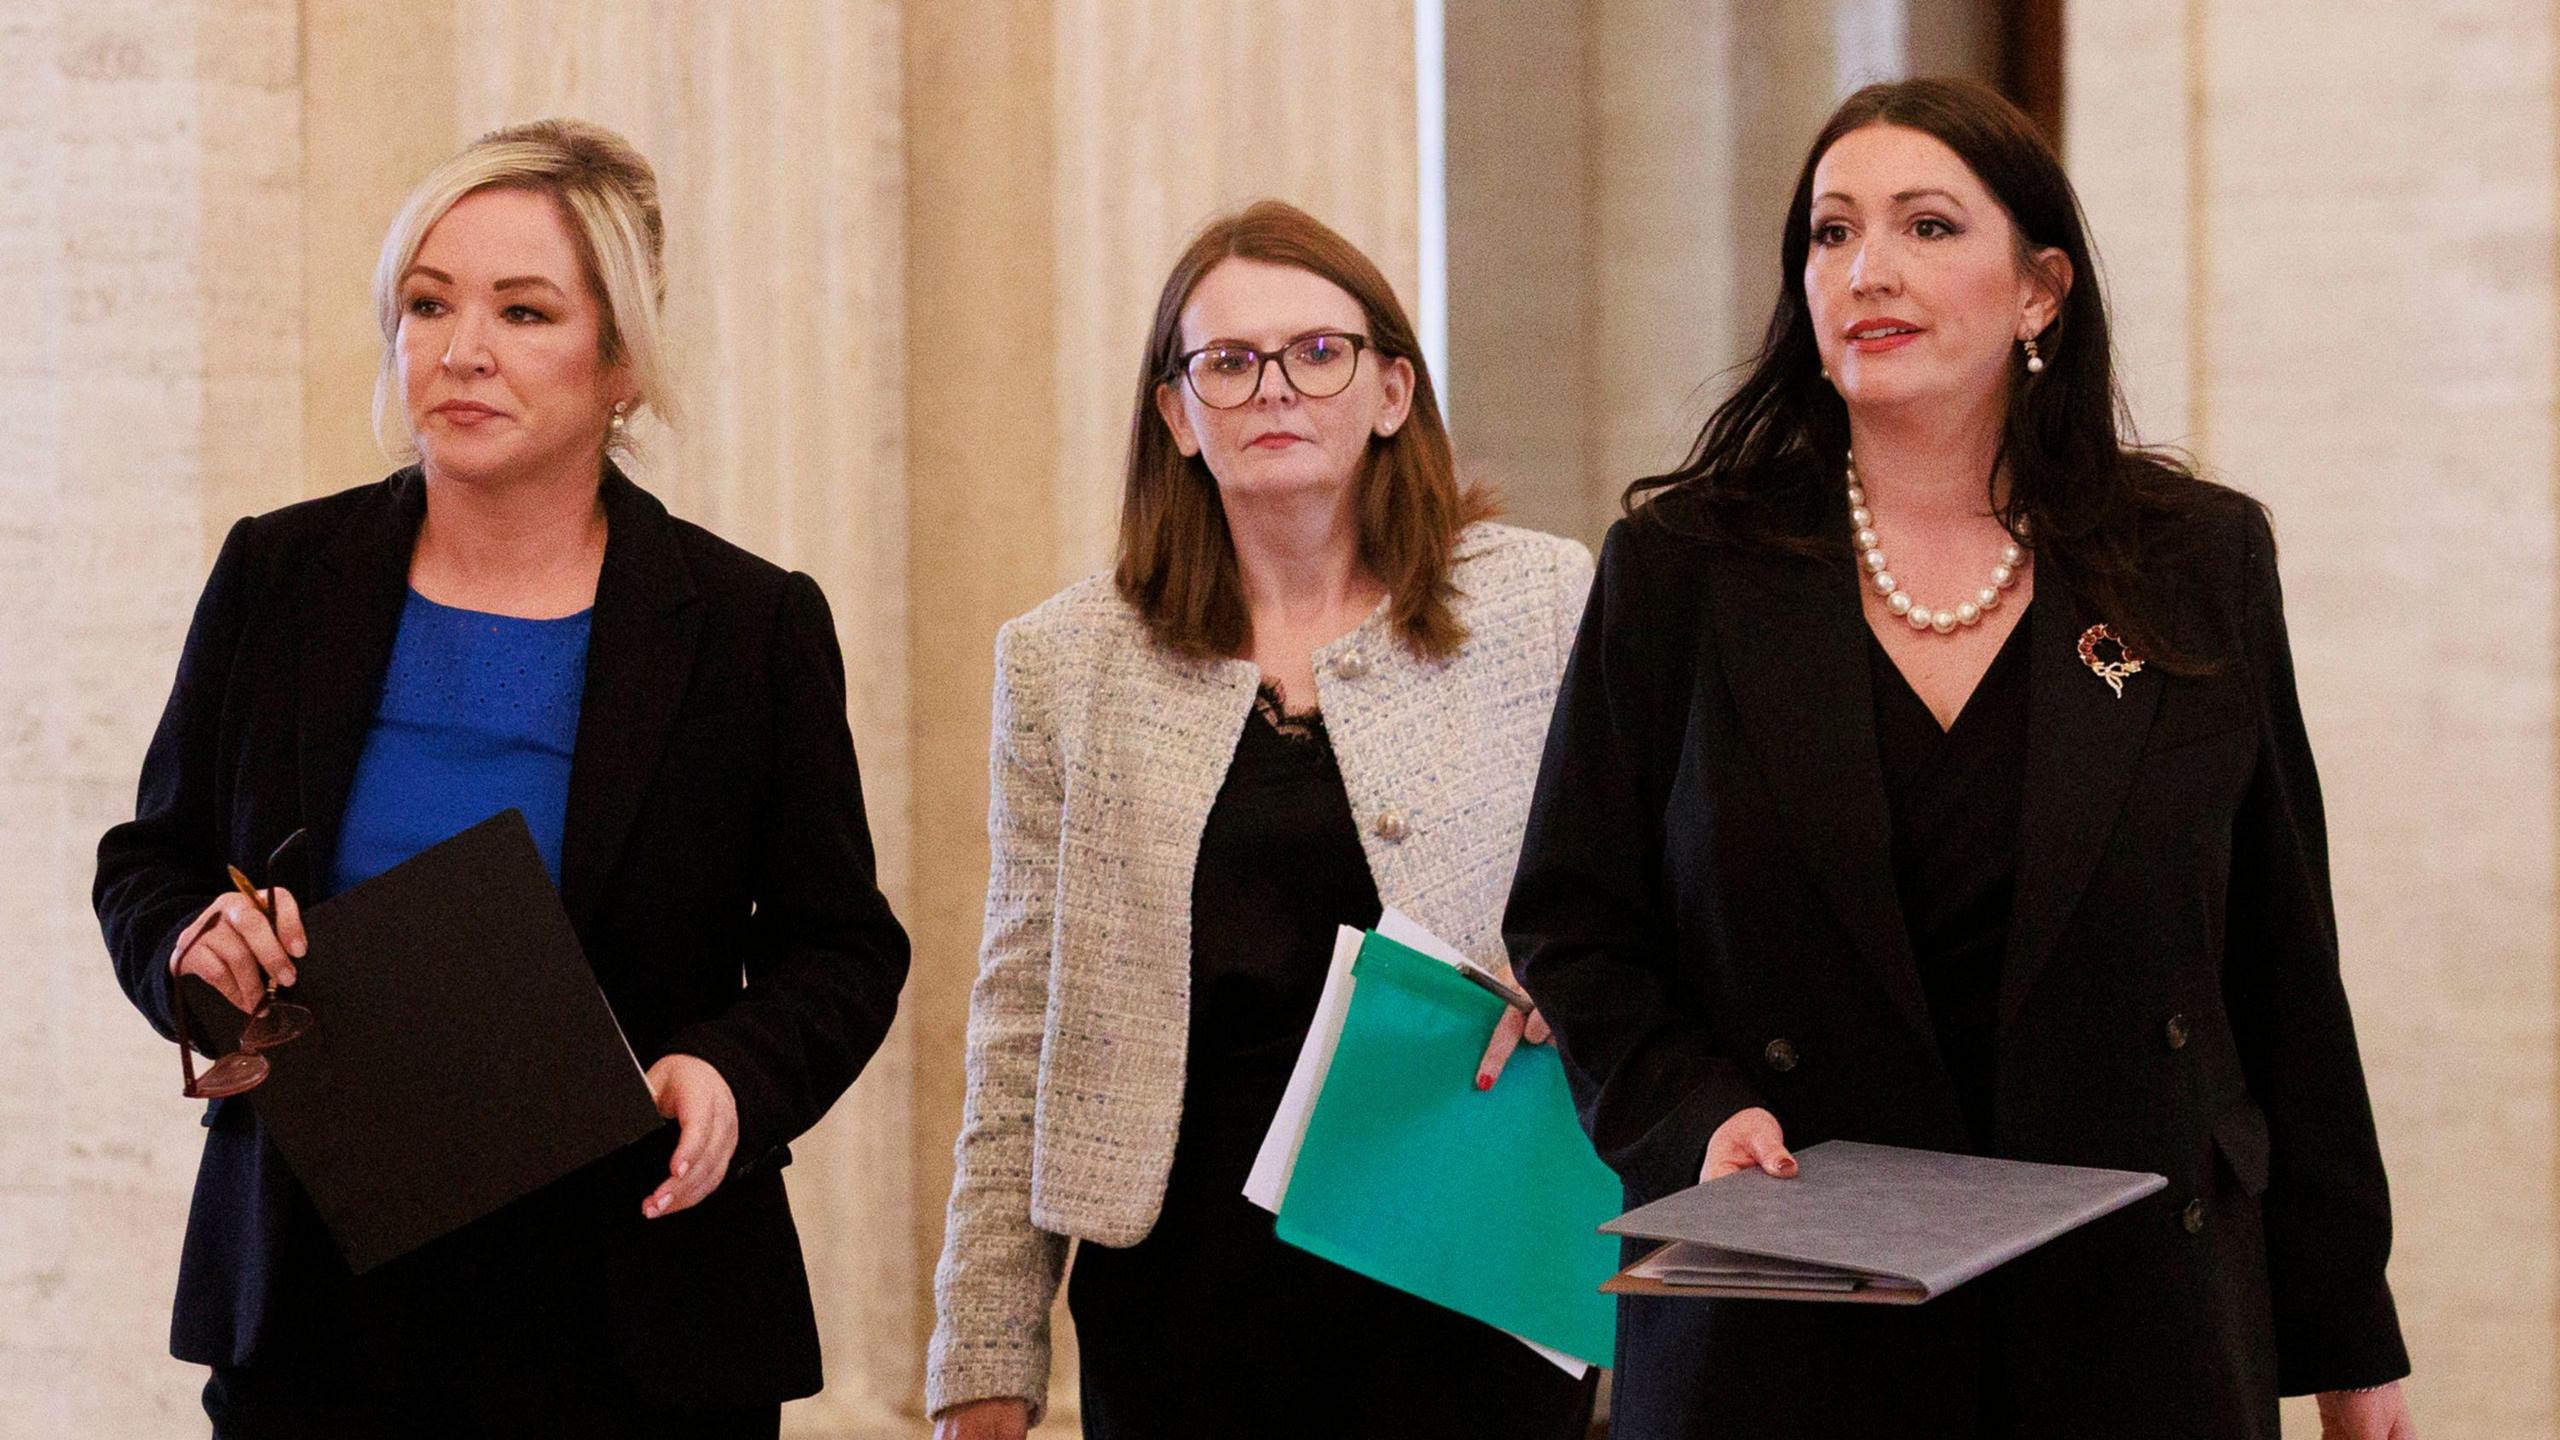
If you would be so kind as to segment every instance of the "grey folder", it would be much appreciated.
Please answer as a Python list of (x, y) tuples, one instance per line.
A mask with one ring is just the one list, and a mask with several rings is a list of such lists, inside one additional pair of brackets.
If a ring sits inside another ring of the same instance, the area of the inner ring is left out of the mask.
[(1668, 1241), (1602, 1286), (1610, 1293), (1910, 1304), (1923, 1302), (2059, 1236), (2166, 1187), (2161, 1175), (2005, 1160), (1831, 1140), (1798, 1152), (1799, 1174), (1783, 1181), (1753, 1169), (1701, 1184), (1638, 1208), (1600, 1227), (1611, 1234)]

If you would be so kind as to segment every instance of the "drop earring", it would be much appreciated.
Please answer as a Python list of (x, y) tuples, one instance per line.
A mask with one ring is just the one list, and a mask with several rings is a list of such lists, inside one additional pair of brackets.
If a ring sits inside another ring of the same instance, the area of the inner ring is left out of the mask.
[(2045, 368), (2045, 363), (2040, 354), (2035, 339), (2031, 336), (2021, 337), (2020, 343), (2025, 355), (2025, 369), (2030, 375), (2041, 374)]
[(617, 402), (613, 407), (608, 423), (609, 431), (616, 435), (622, 434), (627, 422), (628, 402)]

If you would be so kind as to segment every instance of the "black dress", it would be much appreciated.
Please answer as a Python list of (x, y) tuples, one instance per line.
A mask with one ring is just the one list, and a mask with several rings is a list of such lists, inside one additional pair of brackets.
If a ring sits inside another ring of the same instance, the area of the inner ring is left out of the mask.
[(1337, 765), (1317, 714), (1285, 715), (1266, 686), (1204, 828), (1193, 891), (1193, 979), (1183, 1112), (1162, 1212), (1152, 1231), (1134, 1247), (1078, 1246), (1067, 1288), (1081, 1355), (1083, 1433), (1098, 1440), (1215, 1435), (1560, 1437), (1580, 1434), (1592, 1392), (1495, 1329), (1372, 1281), (1278, 1241), (1271, 1216), (1241, 1195), (1242, 1186), (1314, 1016), (1339, 926), (1373, 927), (1382, 912)]
[(1998, 994), (2015, 890), (2029, 710), (2029, 674), (2024, 646), (2031, 628), (2023, 614), (1951, 726), (1944, 729), (1878, 641), (1869, 639), (1878, 747), (1891, 821), (1893, 869), (1901, 907), (1939, 1049), (1953, 1078), (1974, 1150), (1991, 1153)]
[[(1878, 640), (1868, 639), (1878, 747), (1890, 817), (1893, 875), (1937, 1046), (1952, 1078), (1974, 1153), (1992, 1154), (1999, 986), (2015, 890), (2030, 691), (2025, 645), (2031, 629), (2023, 613), (1952, 724), (1944, 729)], [(1998, 1365), (1997, 1304), (1977, 1308), (1982, 1334), (1979, 1424), (1985, 1434), (2000, 1432), (2009, 1410)], [(1995, 1275), (1978, 1282), (1986, 1295), (2004, 1286), (2007, 1277)]]

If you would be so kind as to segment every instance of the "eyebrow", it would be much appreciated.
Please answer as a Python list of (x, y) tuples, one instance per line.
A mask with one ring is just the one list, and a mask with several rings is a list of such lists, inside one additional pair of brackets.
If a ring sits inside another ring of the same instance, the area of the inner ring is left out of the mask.
[[(1317, 326), (1299, 332), (1280, 342), (1280, 349), (1315, 336), (1336, 334), (1356, 336), (1367, 339), (1360, 331), (1346, 329), (1336, 326)], [(1196, 349), (1229, 347), (1261, 350), (1265, 348), (1253, 341), (1234, 337), (1215, 337), (1202, 342)]]
[[(545, 277), (533, 275), (505, 277), (493, 283), (492, 290), (499, 291), (537, 286), (559, 293), (565, 294), (556, 283)], [(404, 282), (411, 276), (421, 276), (449, 286), (455, 282), (452, 276), (435, 268), (414, 263), (402, 278)]]
[[(1931, 187), (1912, 189), (1898, 192), (1891, 197), (1894, 204), (1905, 205), (1919, 199), (1936, 197), (1960, 209), (1966, 208), (1960, 198), (1947, 190)], [(1829, 191), (1815, 197), (1816, 204), (1826, 201), (1837, 201), (1855, 206), (1856, 201), (1843, 192)]]

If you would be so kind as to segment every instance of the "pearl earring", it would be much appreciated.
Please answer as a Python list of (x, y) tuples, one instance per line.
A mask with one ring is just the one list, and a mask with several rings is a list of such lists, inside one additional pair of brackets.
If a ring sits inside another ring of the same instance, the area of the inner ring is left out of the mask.
[(2041, 374), (2045, 368), (2045, 363), (2040, 354), (2033, 336), (2021, 337), (2021, 343), (2025, 356), (2025, 369), (2030, 374)]
[(626, 427), (628, 402), (618, 402), (614, 406), (609, 419), (609, 429), (617, 435)]

